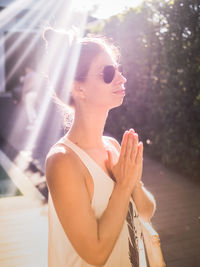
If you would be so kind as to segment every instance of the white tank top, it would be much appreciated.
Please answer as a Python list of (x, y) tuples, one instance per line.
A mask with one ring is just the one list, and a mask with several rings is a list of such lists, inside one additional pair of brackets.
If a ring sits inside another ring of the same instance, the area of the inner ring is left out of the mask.
[[(135, 205), (132, 199), (130, 199), (129, 210), (129, 218), (124, 223), (121, 232), (111, 253), (104, 267), (147, 267), (144, 247), (137, 210)], [(51, 195), (49, 192), (49, 199), (48, 203), (49, 209), (49, 224), (48, 247), (48, 267), (86, 267), (93, 266), (84, 261), (77, 253), (69, 241), (59, 220), (52, 201)], [(92, 202), (92, 209), (94, 210), (96, 218), (100, 218), (107, 206), (114, 187), (114, 182), (104, 171), (88, 154), (75, 144), (68, 139), (62, 140), (58, 143), (62, 143), (73, 150), (76, 153), (87, 168), (94, 182), (94, 192)], [(138, 252), (139, 264), (135, 264), (134, 254), (132, 248), (134, 245), (131, 239), (135, 235), (135, 244)], [(131, 207), (133, 211), (132, 215), (130, 212)]]

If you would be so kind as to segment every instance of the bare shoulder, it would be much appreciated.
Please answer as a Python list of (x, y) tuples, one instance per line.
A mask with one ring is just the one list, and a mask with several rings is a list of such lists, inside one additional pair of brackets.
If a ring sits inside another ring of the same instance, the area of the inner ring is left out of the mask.
[(76, 176), (80, 178), (81, 170), (81, 166), (80, 161), (73, 151), (69, 148), (65, 146), (60, 144), (55, 144), (50, 150), (47, 156), (46, 161), (46, 177), (48, 186), (51, 186), (52, 182), (53, 184), (59, 182), (56, 180), (65, 180), (65, 182), (72, 177)]
[(48, 154), (47, 153), (46, 162), (46, 170), (49, 168), (56, 167), (57, 165), (68, 164), (73, 162), (73, 155), (69, 148), (60, 144), (55, 144), (57, 145), (52, 146)]
[(115, 138), (108, 136), (104, 136), (105, 140), (109, 142), (113, 145), (114, 145), (117, 150), (120, 151), (121, 147), (119, 143)]

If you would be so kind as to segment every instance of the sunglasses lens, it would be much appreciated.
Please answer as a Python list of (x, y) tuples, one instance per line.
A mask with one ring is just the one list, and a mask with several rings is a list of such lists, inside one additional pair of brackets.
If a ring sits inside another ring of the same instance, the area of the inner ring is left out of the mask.
[(110, 65), (106, 66), (105, 66), (103, 70), (103, 74), (104, 82), (107, 83), (111, 83), (113, 79), (115, 74), (115, 70), (114, 66)]

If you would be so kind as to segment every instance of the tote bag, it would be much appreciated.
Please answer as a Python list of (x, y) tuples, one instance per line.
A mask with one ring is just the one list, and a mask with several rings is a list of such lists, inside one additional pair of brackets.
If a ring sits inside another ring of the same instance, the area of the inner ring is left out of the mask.
[(165, 267), (166, 265), (164, 261), (164, 260), (160, 244), (160, 239), (158, 234), (155, 230), (150, 223), (142, 221), (141, 220), (141, 225), (142, 231), (145, 247), (147, 258), (148, 263), (150, 267)]

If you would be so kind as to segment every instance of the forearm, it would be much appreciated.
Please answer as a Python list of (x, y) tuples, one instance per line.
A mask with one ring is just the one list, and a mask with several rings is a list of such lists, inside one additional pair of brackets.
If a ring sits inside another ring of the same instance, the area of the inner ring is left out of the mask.
[(128, 207), (131, 195), (124, 187), (124, 189), (117, 185), (116, 184), (112, 194), (106, 210), (105, 211), (98, 222), (98, 253), (103, 256), (102, 257), (102, 262), (105, 263), (111, 252), (121, 231), (123, 225), (127, 215)]
[(120, 233), (123, 225), (126, 218), (131, 195), (137, 181), (137, 177), (139, 177), (142, 170), (143, 147), (143, 143), (138, 143), (138, 135), (131, 129), (130, 131), (126, 131), (123, 136), (121, 148), (120, 153), (117, 164), (113, 164), (113, 157), (111, 152), (109, 150), (108, 153), (107, 168), (111, 170), (112, 174), (115, 178), (116, 183), (107, 207), (100, 219), (97, 223), (97, 238), (98, 242), (96, 244), (95, 255), (101, 255), (101, 260), (97, 261), (103, 265), (106, 261), (111, 252)]
[(152, 194), (143, 186), (142, 182), (135, 187), (135, 188), (132, 193), (132, 197), (136, 205), (139, 215), (142, 219), (149, 222), (154, 213), (156, 206), (155, 200)]

